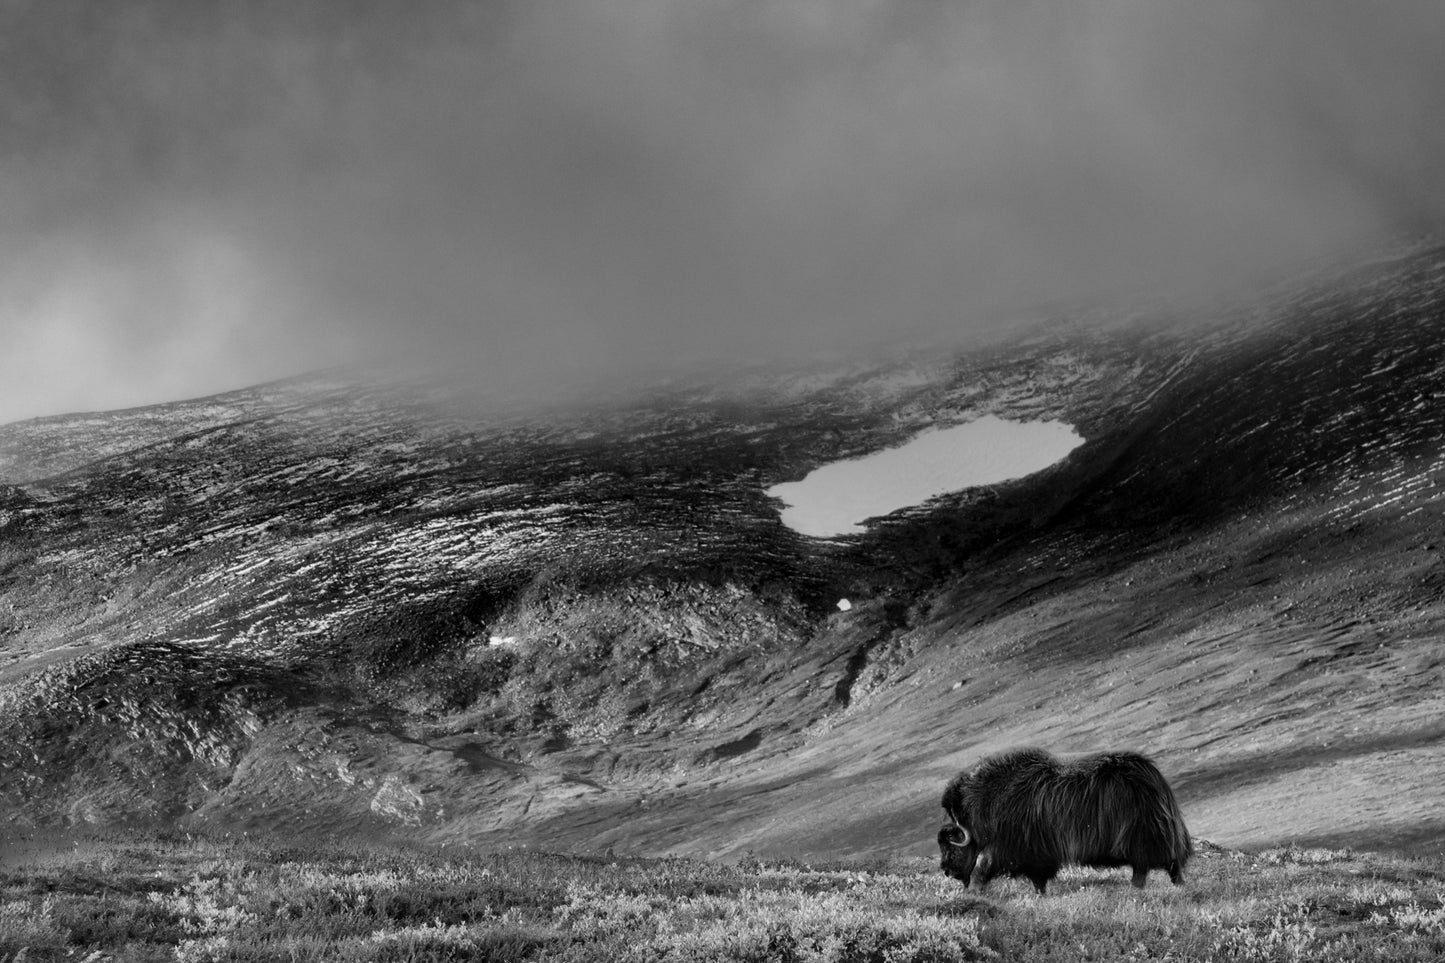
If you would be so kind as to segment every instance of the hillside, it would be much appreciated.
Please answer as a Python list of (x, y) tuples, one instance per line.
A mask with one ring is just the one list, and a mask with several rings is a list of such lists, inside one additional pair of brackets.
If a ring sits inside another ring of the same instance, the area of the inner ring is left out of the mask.
[[(333, 373), (160, 408), (34, 420), (0, 428), (0, 815), (14, 834), (76, 825), (157, 824), (212, 833), (328, 834), (649, 854), (856, 856), (930, 852), (943, 782), (983, 751), (1029, 741), (1063, 752), (1127, 745), (1151, 753), (1174, 782), (1194, 832), (1234, 847), (1297, 843), (1438, 852), (1445, 843), (1445, 563), (1445, 249), (1428, 249), (1288, 288), (1193, 324), (1058, 322), (986, 348), (787, 372), (761, 368), (531, 408), (483, 404), (447, 382), (381, 386)], [(1086, 442), (1056, 467), (1012, 483), (954, 494), (873, 522), (865, 535), (818, 543), (784, 529), (764, 489), (830, 461), (895, 445), (922, 429), (986, 415), (1070, 423)]]

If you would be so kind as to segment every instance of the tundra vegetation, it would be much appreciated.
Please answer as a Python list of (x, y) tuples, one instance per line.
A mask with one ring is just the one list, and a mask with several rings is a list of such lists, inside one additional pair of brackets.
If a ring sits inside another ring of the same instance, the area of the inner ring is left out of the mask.
[(748, 858), (732, 865), (680, 858), (646, 859), (607, 855), (292, 847), (257, 842), (116, 837), (10, 855), (0, 872), (0, 962), (55, 960), (118, 961), (285, 960), (837, 961), (1108, 960), (1343, 961), (1427, 961), (1445, 955), (1445, 862), (1293, 847), (1246, 854), (1202, 844), (1185, 887), (1154, 881), (1142, 892), (1129, 887), (1128, 872), (1067, 868), (1044, 899), (1025, 881), (1000, 881), (983, 897), (940, 874), (933, 859), (902, 857), (882, 863), (808, 865)]

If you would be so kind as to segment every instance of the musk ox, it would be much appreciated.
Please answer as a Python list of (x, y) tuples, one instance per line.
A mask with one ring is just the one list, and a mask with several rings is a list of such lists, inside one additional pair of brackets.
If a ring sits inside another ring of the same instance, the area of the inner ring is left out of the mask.
[(1194, 849), (1173, 792), (1152, 761), (1134, 752), (1110, 752), (1062, 762), (1040, 749), (1017, 749), (989, 757), (948, 783), (941, 802), (949, 820), (938, 833), (942, 871), (967, 885), (976, 876), (980, 890), (998, 874), (1030, 879), (1041, 895), (1063, 865), (1076, 864), (1093, 867), (1132, 867), (1134, 887), (1144, 887), (1150, 869), (1164, 869), (1176, 885), (1182, 882), (1185, 866)]

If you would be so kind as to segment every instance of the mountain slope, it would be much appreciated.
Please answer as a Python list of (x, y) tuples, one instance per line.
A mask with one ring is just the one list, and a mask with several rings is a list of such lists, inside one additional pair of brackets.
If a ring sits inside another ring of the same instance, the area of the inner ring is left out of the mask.
[[(943, 781), (983, 751), (1029, 741), (1067, 752), (1126, 745), (1150, 751), (1174, 780), (1195, 832), (1238, 846), (1290, 840), (1437, 850), (1445, 839), (1441, 810), (1445, 454), (1445, 250), (1426, 250), (1295, 288), (1191, 326), (1057, 324), (985, 350), (797, 372), (758, 370), (537, 410), (474, 405), (445, 384), (378, 387), (328, 375), (157, 409), (39, 420), (0, 428), (0, 806), (12, 826), (154, 821), (210, 831), (352, 832), (437, 841), (733, 854), (746, 850), (831, 854), (929, 849)], [(957, 493), (875, 521), (864, 536), (817, 543), (784, 529), (764, 489), (826, 462), (897, 444), (920, 429), (986, 415), (1067, 420), (1087, 441), (1062, 463), (1024, 480)]]

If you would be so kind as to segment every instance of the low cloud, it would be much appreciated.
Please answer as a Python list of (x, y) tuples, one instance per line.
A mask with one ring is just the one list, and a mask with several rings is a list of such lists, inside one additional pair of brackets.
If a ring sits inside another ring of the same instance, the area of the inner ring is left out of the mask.
[(500, 383), (528, 387), (693, 359), (771, 358), (929, 338), (955, 338), (1040, 305), (1145, 292), (1203, 298), (1318, 256), (1347, 256), (1398, 234), (1436, 230), (1445, 213), (1443, 7), (1425, 0), (1366, 6), (1344, 0), (1009, 2), (561, 0), (544, 4), (311, 0), (230, 5), (148, 0), (133, 4), (0, 0), (6, 79), (0, 82), (0, 421), (57, 410), (164, 401), (359, 358), (442, 359)]

